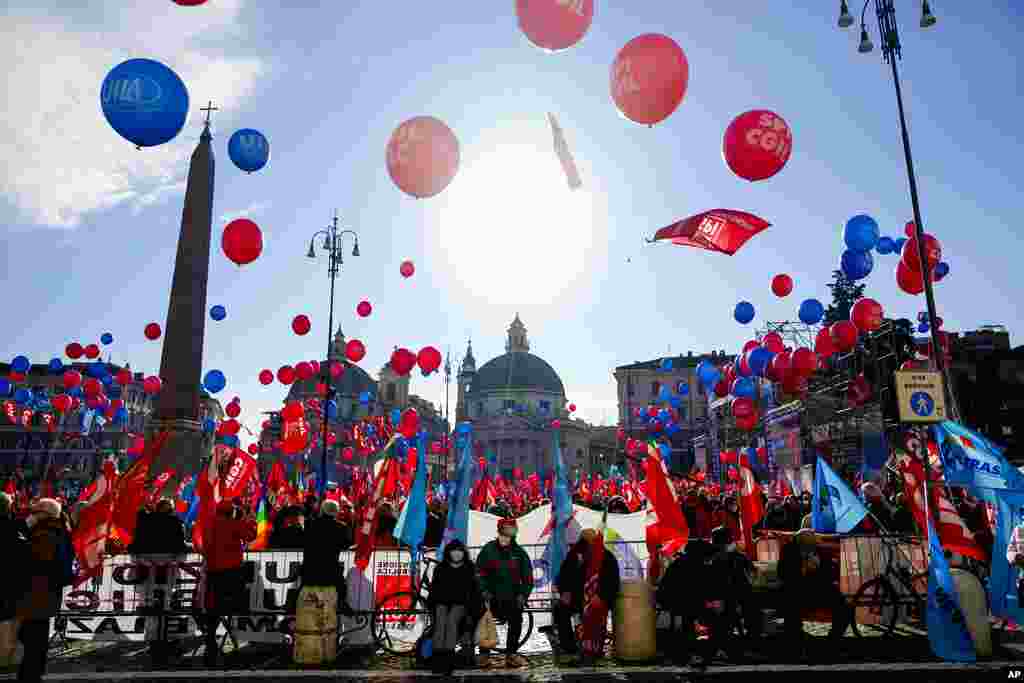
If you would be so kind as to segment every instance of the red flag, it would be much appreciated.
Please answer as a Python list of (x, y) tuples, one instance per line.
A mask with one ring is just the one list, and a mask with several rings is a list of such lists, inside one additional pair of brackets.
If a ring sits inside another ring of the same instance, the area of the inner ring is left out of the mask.
[(356, 552), (355, 557), (355, 565), (364, 572), (368, 565), (375, 546), (379, 517), (377, 513), (381, 503), (393, 495), (397, 488), (398, 470), (398, 462), (389, 457), (385, 459), (374, 480), (371, 493), (371, 499), (363, 508), (360, 515), (360, 522), (356, 530), (355, 537)]
[[(988, 562), (989, 558), (977, 542), (974, 535), (966, 525), (948, 496), (941, 476), (936, 470), (932, 470), (932, 485), (928, 487), (930, 490), (929, 503), (936, 529), (943, 547), (948, 551), (973, 558), (982, 562)], [(928, 529), (923, 494), (925, 475), (922, 461), (905, 454), (900, 459), (899, 466), (904, 478), (904, 491), (906, 499), (911, 502), (911, 509), (919, 528)]]
[(752, 237), (769, 227), (770, 223), (753, 214), (731, 209), (714, 209), (681, 220), (657, 231), (653, 241), (670, 240), (674, 244), (699, 248), (732, 255)]
[[(156, 503), (167, 483), (173, 478), (175, 471), (173, 468), (168, 468), (163, 472), (154, 480), (149, 497), (150, 503)], [(181, 487), (179, 487), (179, 495), (185, 483), (183, 482)]]
[(152, 463), (163, 447), (169, 436), (169, 431), (163, 431), (147, 443), (143, 453), (117, 481), (114, 487), (114, 503), (111, 523), (112, 527), (110, 535), (125, 547), (131, 544), (134, 536), (138, 512), (147, 498), (145, 483)]
[(234, 448), (230, 465), (221, 485), (221, 491), (223, 499), (230, 499), (241, 497), (250, 481), (257, 471), (257, 464), (255, 459), (247, 453), (239, 449)]
[(83, 498), (84, 505), (79, 514), (79, 522), (72, 534), (72, 542), (79, 565), (79, 572), (74, 583), (75, 587), (90, 577), (99, 575), (102, 569), (102, 559), (106, 549), (106, 543), (110, 530), (114, 498), (113, 490), (117, 476), (113, 463), (109, 460), (103, 464), (102, 472), (89, 488), (90, 494)]
[(743, 453), (739, 460), (740, 481), (739, 492), (739, 500), (740, 518), (745, 552), (751, 559), (755, 559), (755, 550), (753, 538), (753, 527), (762, 520), (765, 514), (761, 489), (755, 478), (747, 455)]
[(651, 444), (648, 448), (648, 455), (645, 461), (646, 485), (648, 498), (650, 505), (647, 515), (646, 542), (651, 556), (655, 557), (659, 552), (670, 557), (685, 546), (688, 540), (689, 530), (674, 489), (669, 483), (667, 471), (657, 446)]

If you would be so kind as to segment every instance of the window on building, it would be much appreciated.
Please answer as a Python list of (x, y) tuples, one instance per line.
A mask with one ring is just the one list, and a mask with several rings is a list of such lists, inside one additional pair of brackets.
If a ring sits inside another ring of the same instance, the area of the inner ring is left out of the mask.
[(634, 396), (635, 392), (632, 376), (627, 377), (627, 396)]
[(661, 385), (660, 381), (653, 381), (651, 384), (651, 397), (657, 397), (660, 391)]

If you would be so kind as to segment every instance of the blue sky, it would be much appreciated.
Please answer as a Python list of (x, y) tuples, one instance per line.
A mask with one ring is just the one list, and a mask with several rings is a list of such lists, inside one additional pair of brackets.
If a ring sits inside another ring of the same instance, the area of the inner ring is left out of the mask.
[[(0, 43), (17, 69), (2, 76), (11, 98), (0, 139), (0, 250), (7, 314), (0, 332), (0, 357), (52, 358), (70, 341), (91, 342), (112, 331), (111, 358), (148, 373), (158, 371), (161, 344), (144, 340), (143, 325), (165, 320), (188, 156), (201, 131), (199, 106), (214, 99), (217, 166), (215, 245), (226, 219), (248, 214), (265, 230), (265, 252), (257, 263), (239, 270), (214, 248), (208, 300), (228, 307), (227, 320), (208, 323), (205, 369), (220, 368), (229, 378), (223, 400), (239, 395), (248, 425), (258, 425), (257, 411), (279, 407), (283, 387), (258, 385), (258, 370), (323, 356), (327, 333), (326, 264), (305, 259), (309, 235), (329, 221), (335, 208), (360, 235), (361, 258), (349, 259), (337, 284), (337, 322), (369, 347), (364, 367), (375, 374), (397, 344), (416, 350), (429, 343), (460, 357), (471, 335), (478, 363), (502, 352), (506, 327), (518, 310), (536, 351), (558, 370), (583, 417), (602, 422), (614, 416), (613, 366), (682, 351), (734, 350), (754, 333), (731, 320), (734, 303), (745, 298), (757, 306), (758, 321), (793, 319), (803, 297), (827, 298), (826, 284), (840, 257), (842, 224), (853, 214), (870, 213), (895, 238), (911, 215), (892, 81), (879, 54), (858, 55), (856, 29), (838, 30), (835, 3), (598, 1), (593, 26), (578, 47), (552, 56), (535, 48), (518, 31), (512, 2), (488, 2), (257, 3), (241, 0), (212, 0), (204, 7), (95, 8), (78, 16), (64, 16), (56, 3), (12, 3), (3, 15)], [(932, 3), (940, 23), (926, 32), (918, 29), (919, 2), (896, 2), (905, 57), (900, 65), (926, 229), (939, 237), (952, 273), (935, 291), (948, 330), (1004, 323), (1016, 344), (1023, 314), (1015, 268), (1022, 252), (1018, 214), (1020, 70), (1022, 17), (1009, 3)], [(193, 110), (185, 131), (164, 149), (137, 151), (108, 128), (99, 110), (98, 92), (105, 71), (130, 56), (159, 59), (181, 73), (191, 91)], [(609, 97), (609, 66), (622, 44), (642, 32), (666, 32), (682, 46), (690, 62), (690, 87), (677, 113), (651, 130), (623, 120)], [(421, 202), (402, 195), (387, 177), (383, 154), (389, 134), (401, 121), (421, 113), (445, 120), (461, 141), (461, 172), (445, 193)], [(758, 107), (783, 115), (795, 133), (792, 158), (779, 176), (754, 185), (733, 176), (721, 159), (721, 135), (733, 116)], [(774, 224), (733, 258), (665, 245), (642, 245), (642, 237), (679, 218), (718, 206), (752, 211)], [(544, 116), (558, 114), (583, 176), (586, 193), (555, 214), (549, 202), (567, 201)], [(227, 137), (240, 126), (261, 129), (271, 142), (271, 163), (251, 177), (233, 168), (226, 154)], [(892, 315), (914, 317), (924, 301), (898, 292), (893, 274), (897, 258), (879, 256), (866, 288)], [(770, 277), (780, 271), (795, 277), (795, 294), (781, 301), (769, 293)], [(442, 381), (413, 379), (413, 390), (436, 403), (443, 397)], [(299, 312), (311, 316), (314, 331), (301, 339), (290, 332), (290, 319)], [(403, 257), (415, 260), (417, 275), (404, 281), (397, 272)], [(374, 304), (374, 316), (361, 321), (353, 310), (364, 297)]]

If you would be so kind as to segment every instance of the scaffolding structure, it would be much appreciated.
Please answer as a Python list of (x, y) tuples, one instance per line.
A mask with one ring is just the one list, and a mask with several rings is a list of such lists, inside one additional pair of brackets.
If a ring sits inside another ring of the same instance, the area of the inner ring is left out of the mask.
[(786, 346), (795, 349), (801, 347), (814, 348), (814, 342), (821, 325), (808, 325), (798, 321), (765, 321), (765, 327), (756, 330), (757, 338), (763, 338), (768, 332), (776, 332), (781, 336)]

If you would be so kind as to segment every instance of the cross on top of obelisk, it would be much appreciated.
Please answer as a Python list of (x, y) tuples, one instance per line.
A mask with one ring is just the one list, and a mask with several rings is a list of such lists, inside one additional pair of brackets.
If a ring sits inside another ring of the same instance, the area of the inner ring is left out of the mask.
[(214, 111), (220, 110), (218, 108), (213, 106), (210, 100), (207, 107), (199, 109), (206, 112), (205, 125), (208, 127), (210, 123), (210, 114)]

